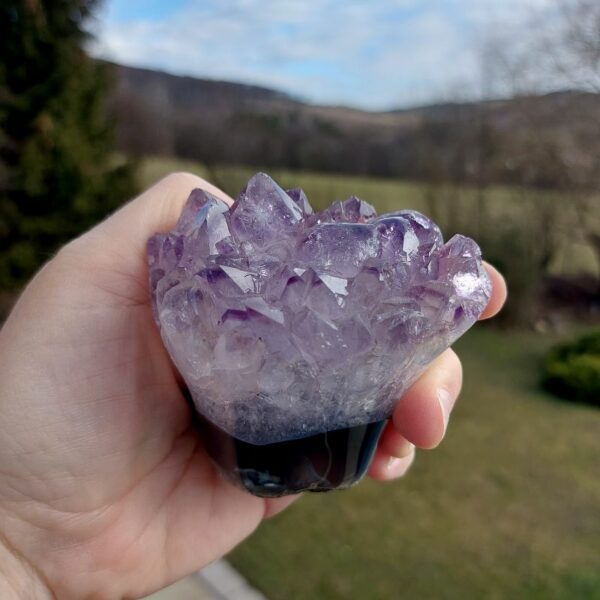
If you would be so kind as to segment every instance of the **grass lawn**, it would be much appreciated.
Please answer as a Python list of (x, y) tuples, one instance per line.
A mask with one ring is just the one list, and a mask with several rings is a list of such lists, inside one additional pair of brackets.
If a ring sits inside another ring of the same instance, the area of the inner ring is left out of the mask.
[[(344, 199), (353, 194), (376, 204), (380, 212), (390, 211), (409, 206), (418, 210), (426, 210), (422, 190), (422, 185), (401, 180), (371, 178), (343, 175), (275, 170), (268, 171), (284, 188), (303, 187), (315, 208), (322, 209), (335, 199)], [(206, 178), (220, 187), (233, 197), (237, 196), (248, 180), (257, 170), (250, 167), (236, 166), (219, 166), (209, 170), (202, 164), (170, 158), (156, 157), (141, 160), (139, 177), (141, 187), (147, 187), (160, 178), (173, 171), (186, 170)]]
[(234, 565), (271, 600), (498, 598), (583, 599), (600, 598), (600, 411), (590, 407), (570, 405), (556, 400), (537, 389), (538, 359), (554, 339), (532, 334), (511, 334), (480, 326), (455, 345), (465, 367), (465, 389), (454, 413), (447, 438), (437, 450), (420, 452), (411, 473), (403, 480), (386, 485), (367, 480), (350, 491), (320, 495), (308, 494), (288, 511), (263, 526), (229, 557)]
[[(483, 203), (473, 187), (458, 188), (440, 185), (433, 188), (420, 183), (402, 180), (273, 169), (268, 172), (285, 188), (303, 187), (315, 209), (323, 209), (336, 199), (345, 199), (354, 194), (373, 204), (380, 214), (405, 208), (418, 210), (430, 216), (446, 231), (459, 231), (483, 241), (477, 223), (481, 222), (495, 228), (497, 223), (549, 221), (557, 231), (568, 232), (577, 227), (577, 216), (570, 201), (555, 192), (497, 186), (490, 188)], [(200, 163), (173, 158), (155, 157), (141, 160), (139, 175), (140, 187), (145, 188), (170, 172), (183, 170), (195, 173), (211, 181), (235, 198), (257, 169), (243, 166), (216, 166), (209, 169)], [(590, 246), (568, 235), (561, 235), (558, 250), (551, 271), (557, 274), (591, 273), (600, 276), (600, 266)], [(600, 203), (589, 211), (589, 218), (600, 224)]]

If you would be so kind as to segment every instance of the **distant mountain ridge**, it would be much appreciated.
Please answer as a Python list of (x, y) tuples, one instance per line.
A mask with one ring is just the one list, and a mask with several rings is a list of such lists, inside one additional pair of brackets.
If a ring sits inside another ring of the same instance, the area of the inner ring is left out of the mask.
[(432, 148), (448, 146), (448, 151), (474, 139), (474, 128), (485, 128), (503, 135), (517, 135), (534, 121), (545, 130), (549, 129), (560, 139), (581, 115), (600, 120), (600, 94), (572, 91), (555, 92), (541, 96), (467, 102), (449, 102), (378, 112), (339, 106), (323, 106), (304, 102), (283, 92), (260, 86), (175, 75), (149, 69), (113, 65), (118, 82), (110, 105), (117, 120), (119, 145), (126, 152), (139, 155), (148, 154), (176, 155), (209, 163), (224, 162), (382, 175), (419, 177), (422, 169), (423, 152), (430, 153)]
[(116, 69), (119, 81), (123, 85), (139, 89), (148, 86), (155, 86), (164, 87), (175, 93), (181, 93), (186, 100), (197, 99), (210, 104), (225, 99), (240, 101), (258, 101), (281, 100), (293, 101), (289, 94), (265, 87), (222, 80), (207, 79), (188, 76), (170, 74), (164, 71), (120, 65), (112, 63), (112, 67)]

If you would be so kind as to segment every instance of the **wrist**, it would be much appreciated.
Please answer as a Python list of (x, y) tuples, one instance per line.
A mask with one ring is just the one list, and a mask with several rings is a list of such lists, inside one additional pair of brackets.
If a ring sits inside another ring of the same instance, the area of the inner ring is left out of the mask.
[(0, 531), (0, 598), (8, 600), (43, 600), (55, 598), (54, 596), (32, 565), (14, 549), (10, 545)]

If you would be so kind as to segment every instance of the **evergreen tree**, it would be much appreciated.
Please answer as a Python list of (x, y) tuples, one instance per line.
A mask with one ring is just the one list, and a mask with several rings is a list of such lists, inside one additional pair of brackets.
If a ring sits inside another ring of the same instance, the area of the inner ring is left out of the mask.
[(41, 263), (48, 259), (56, 248), (101, 218), (133, 193), (133, 175), (129, 164), (117, 165), (112, 149), (112, 128), (104, 102), (111, 83), (108, 66), (90, 59), (84, 49), (88, 35), (84, 26), (98, 3), (94, 0), (4, 0), (0, 5), (0, 187), (0, 288), (14, 288), (28, 278)]

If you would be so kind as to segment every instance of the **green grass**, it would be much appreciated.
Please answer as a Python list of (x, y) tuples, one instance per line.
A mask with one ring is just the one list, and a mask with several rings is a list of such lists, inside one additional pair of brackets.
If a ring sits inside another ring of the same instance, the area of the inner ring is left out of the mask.
[(538, 390), (539, 358), (554, 339), (530, 334), (511, 334), (480, 326), (456, 345), (465, 367), (465, 385), (446, 439), (436, 451), (420, 452), (411, 473), (403, 480), (386, 485), (367, 480), (351, 491), (321, 495), (307, 495), (291, 509), (265, 525), (229, 556), (233, 564), (271, 600), (317, 599), (321, 600), (348, 599), (532, 598), (549, 599), (600, 598), (600, 411), (592, 408), (562, 403)]
[[(379, 211), (397, 210), (409, 205), (413, 208), (422, 210), (426, 208), (422, 192), (422, 185), (398, 180), (357, 177), (342, 175), (292, 171), (275, 169), (268, 172), (284, 187), (303, 187), (316, 208), (323, 208), (336, 199), (344, 199), (353, 194), (377, 204)], [(234, 166), (218, 166), (209, 170), (202, 164), (170, 158), (155, 157), (142, 160), (140, 171), (140, 183), (142, 187), (147, 187), (170, 172), (184, 170), (192, 172), (210, 180), (232, 196), (236, 196), (256, 170), (250, 167)]]
[(143, 190), (167, 175), (173, 172), (185, 171), (194, 173), (204, 178), (208, 178), (208, 173), (206, 168), (199, 163), (192, 161), (186, 161), (181, 159), (169, 157), (149, 157), (141, 160), (138, 166), (138, 181), (139, 185)]
[[(555, 192), (497, 186), (489, 189), (483, 201), (474, 188), (440, 185), (433, 187), (412, 181), (273, 169), (268, 172), (285, 188), (303, 187), (315, 209), (323, 209), (336, 199), (345, 199), (354, 194), (373, 204), (380, 214), (405, 208), (410, 208), (424, 212), (441, 225), (446, 232), (459, 231), (483, 241), (483, 237), (493, 237), (498, 225), (526, 220), (537, 223), (534, 231), (540, 231), (539, 222), (549, 223), (549, 227), (542, 226), (543, 231), (550, 229), (560, 232), (559, 249), (550, 270), (557, 274), (591, 273), (600, 278), (600, 266), (591, 247), (582, 241), (563, 234), (577, 228), (577, 216), (572, 203)], [(172, 158), (154, 157), (141, 160), (139, 177), (141, 187), (145, 188), (172, 171), (189, 171), (204, 177), (235, 198), (250, 177), (256, 172), (256, 168), (237, 166), (217, 166), (209, 168), (199, 163)], [(600, 221), (600, 210), (591, 208), (589, 218)], [(479, 228), (487, 226), (484, 234)]]

